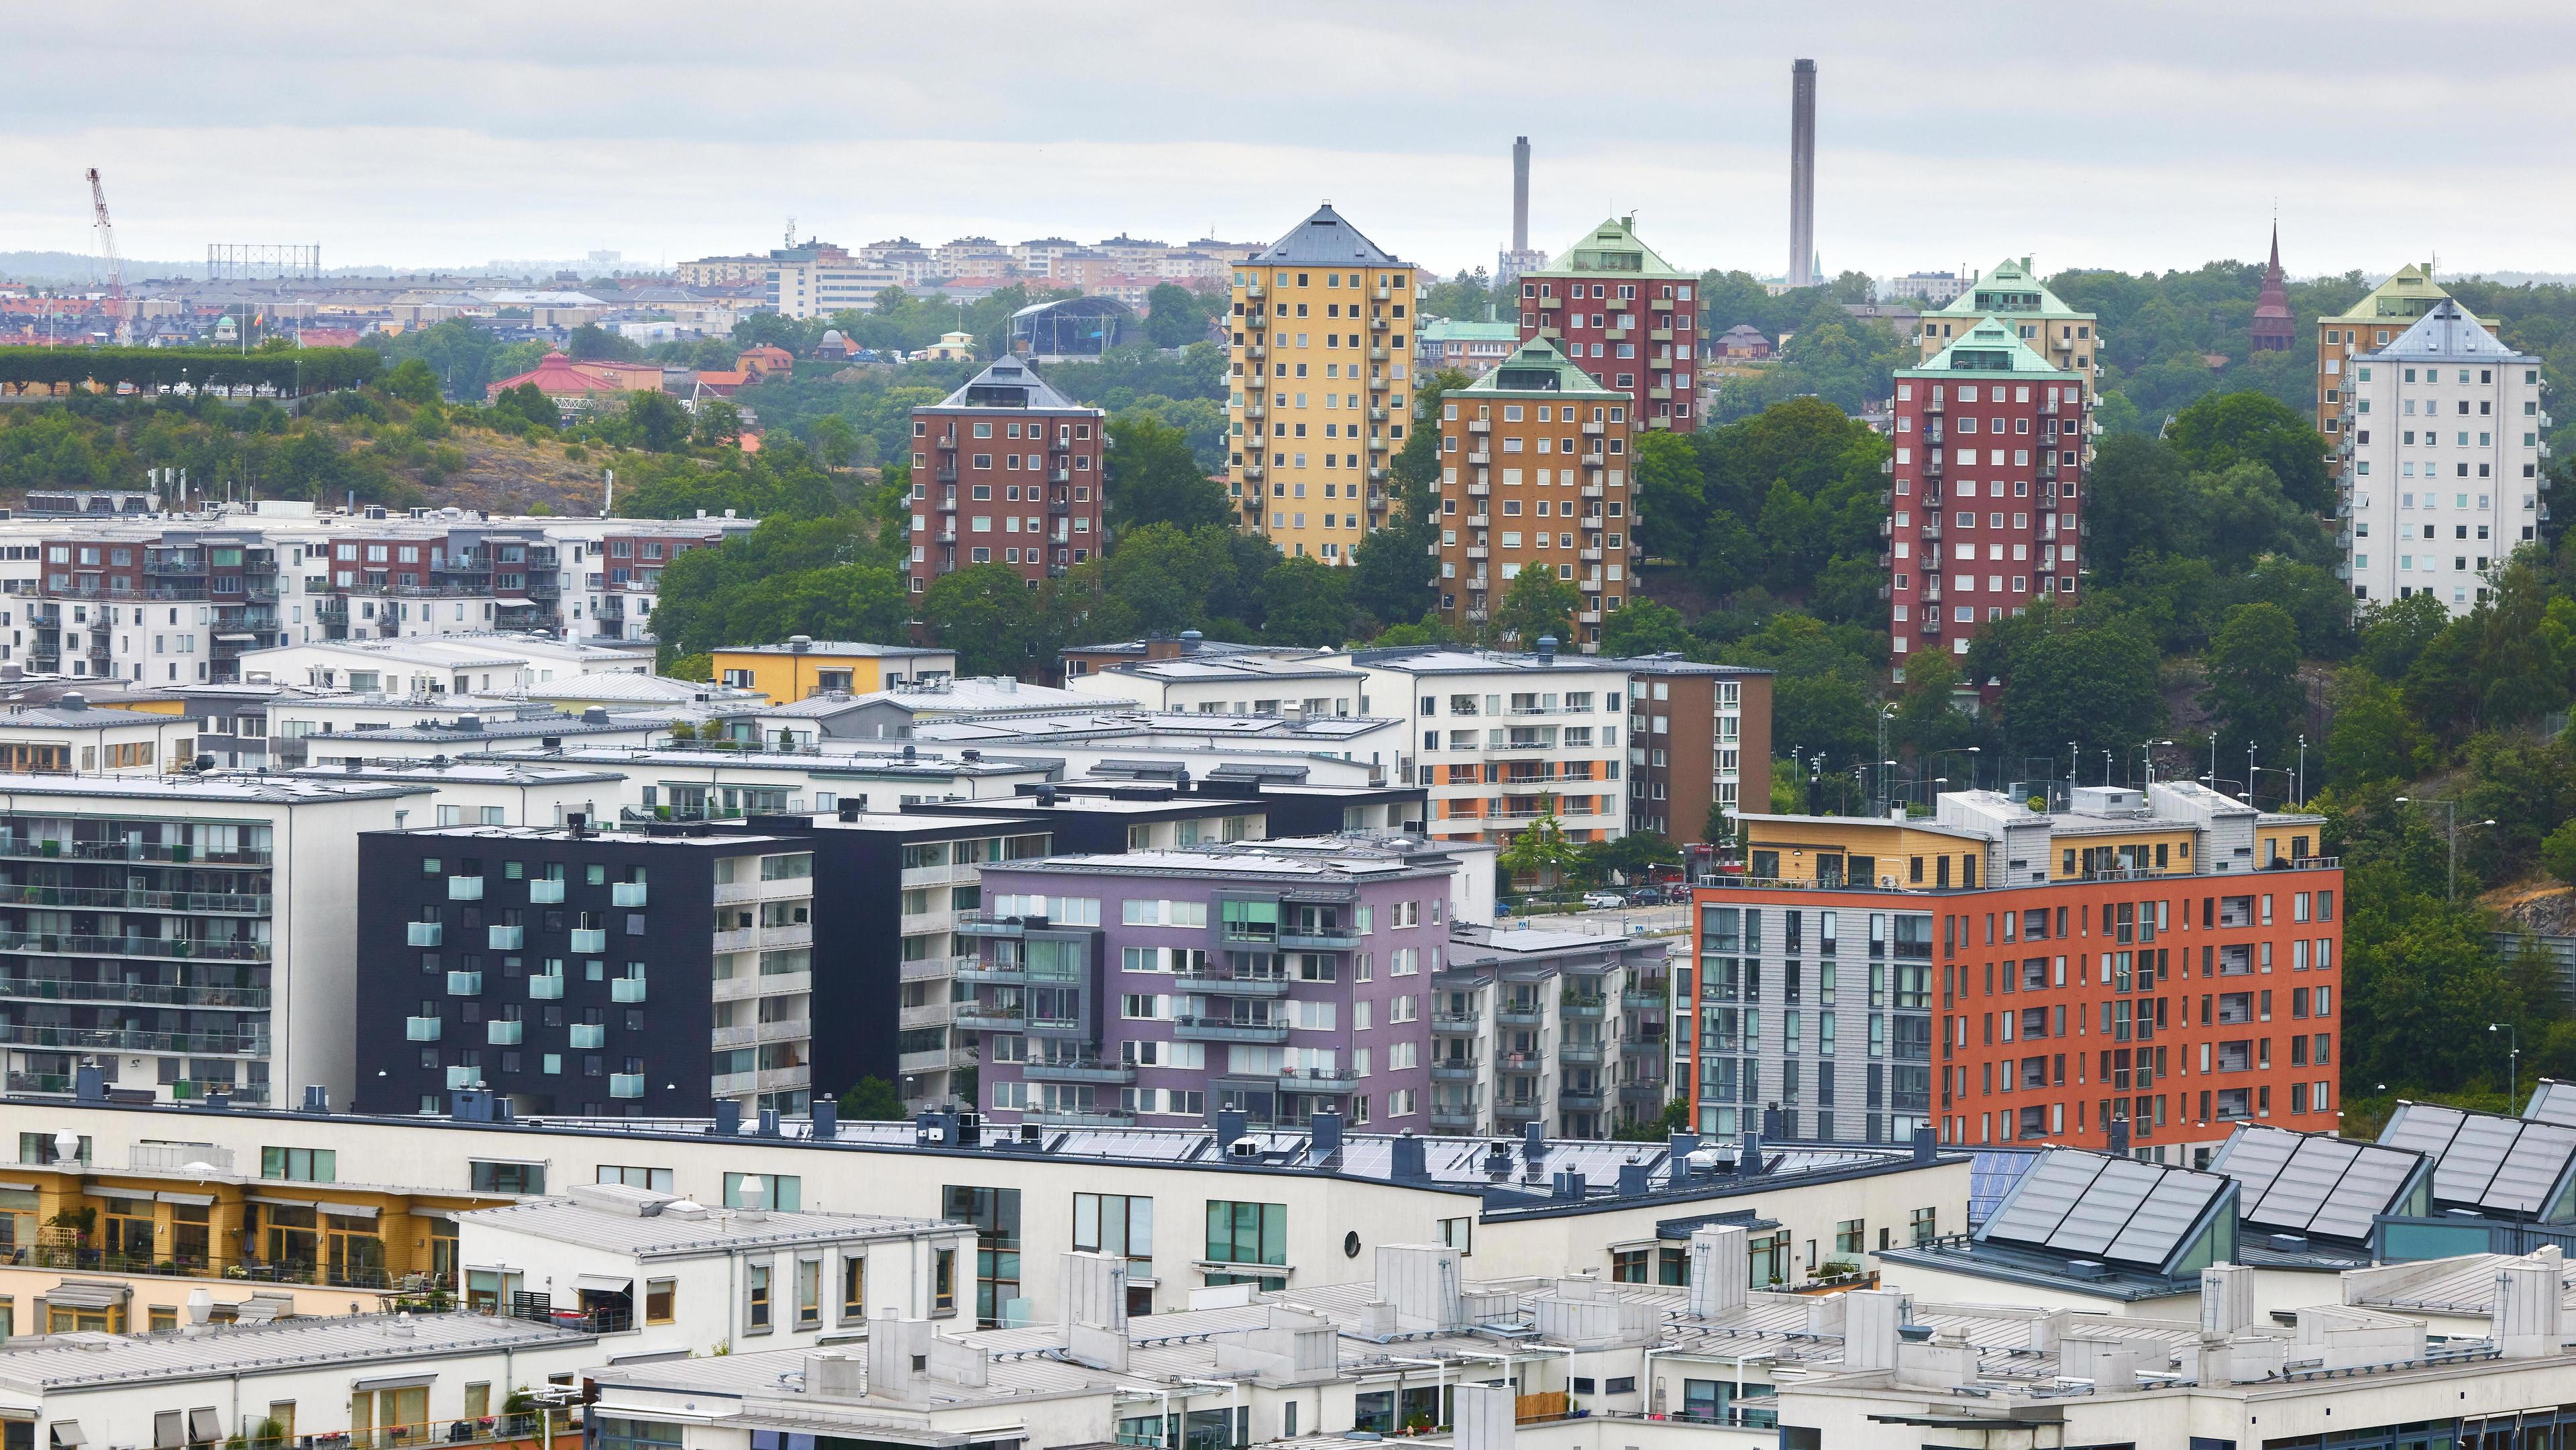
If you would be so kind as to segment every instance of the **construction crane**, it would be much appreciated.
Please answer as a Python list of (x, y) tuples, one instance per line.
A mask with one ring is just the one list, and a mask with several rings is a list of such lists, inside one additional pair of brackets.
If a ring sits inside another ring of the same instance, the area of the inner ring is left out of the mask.
[(121, 268), (116, 249), (112, 224), (99, 171), (95, 167), (87, 169), (86, 176), (93, 195), (94, 224), (99, 235), (100, 250), (108, 272), (108, 310), (114, 322), (114, 340), (121, 345), (131, 343), (131, 326), (127, 319), (121, 280)]

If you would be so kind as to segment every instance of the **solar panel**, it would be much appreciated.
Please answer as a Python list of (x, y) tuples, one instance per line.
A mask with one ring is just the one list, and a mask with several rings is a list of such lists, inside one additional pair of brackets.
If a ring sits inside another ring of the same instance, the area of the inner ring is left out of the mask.
[(2131, 1160), (2111, 1160), (2083, 1194), (2048, 1241), (2049, 1248), (2077, 1254), (2099, 1254), (2110, 1245), (2151, 1193), (2164, 1170)]
[(1984, 1230), (1986, 1238), (2044, 1246), (2061, 1222), (2110, 1159), (2075, 1150), (2059, 1150), (2048, 1153), (2023, 1176), (2021, 1183)]
[(2403, 1103), (2391, 1118), (2378, 1140), (2383, 1145), (2406, 1148), (2437, 1158), (2445, 1151), (2466, 1114), (2457, 1109), (2418, 1103)]
[(2301, 1136), (2282, 1129), (2266, 1126), (2242, 1126), (2224, 1143), (2210, 1165), (2210, 1171), (2224, 1173), (2240, 1183), (2240, 1201), (2249, 1206), (2257, 1203), (2296, 1148)]
[(2307, 1137), (2298, 1143), (2265, 1195), (2245, 1216), (2249, 1221), (2304, 1234), (2314, 1214), (2326, 1203), (2349, 1165), (2358, 1154), (2360, 1145), (2329, 1138)]
[(2537, 1213), (2565, 1170), (2572, 1153), (2576, 1153), (2576, 1128), (2543, 1122), (2522, 1122), (2517, 1136), (2479, 1202), (2482, 1207), (2512, 1212)]
[(2312, 1217), (2310, 1233), (2345, 1239), (2365, 1239), (2371, 1233), (2375, 1215), (2389, 1210), (2422, 1160), (2413, 1154), (2371, 1144), (2362, 1149), (2325, 1205)]
[(2465, 1116), (2436, 1165), (2434, 1189), (2437, 1198), (2454, 1203), (2473, 1206), (2482, 1202), (2488, 1186), (2505, 1159), (2521, 1129), (2520, 1120), (2486, 1115)]
[(2162, 1268), (2213, 1200), (2226, 1189), (2230, 1180), (2220, 1175), (2187, 1170), (2162, 1171), (2143, 1202), (2104, 1252), (2106, 1258)]
[(2529, 1120), (2576, 1126), (2576, 1084), (2544, 1079), (2536, 1089), (2522, 1116)]

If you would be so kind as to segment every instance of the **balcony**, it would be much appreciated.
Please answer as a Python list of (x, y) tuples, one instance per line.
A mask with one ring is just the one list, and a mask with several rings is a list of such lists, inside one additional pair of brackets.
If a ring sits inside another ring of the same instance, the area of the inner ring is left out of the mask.
[(1621, 993), (1622, 1006), (1628, 1009), (1652, 1008), (1666, 1006), (1668, 999), (1667, 993), (1661, 990), (1630, 988)]
[(1284, 978), (1268, 978), (1189, 973), (1174, 973), (1173, 981), (1194, 991), (1208, 995), (1253, 998), (1284, 998), (1291, 991), (1293, 984)]
[(931, 975), (947, 975), (960, 982), (1011, 985), (1023, 985), (1028, 980), (1025, 964), (990, 962), (977, 958), (959, 958), (951, 972)]
[(1429, 1111), (1430, 1124), (1436, 1131), (1462, 1132), (1474, 1132), (1478, 1126), (1477, 1115), (1472, 1108), (1434, 1104)]
[(485, 1024), (487, 1044), (499, 1046), (516, 1046), (521, 1044), (523, 1039), (523, 1024), (520, 1020), (503, 1019), (489, 1021)]
[(426, 922), (415, 921), (406, 923), (406, 933), (407, 945), (413, 947), (439, 947), (442, 943), (444, 923), (432, 921)]
[(525, 931), (524, 926), (512, 925), (495, 925), (487, 927), (487, 947), (492, 950), (520, 950), (524, 947)]
[(1024, 1009), (1017, 1006), (1005, 1006), (987, 1002), (967, 1001), (953, 1004), (952, 1024), (960, 1030), (1016, 1032), (1024, 1029), (1027, 1020)]
[(1359, 1078), (1356, 1072), (1342, 1069), (1324, 1070), (1285, 1069), (1278, 1075), (1277, 1084), (1281, 1091), (1331, 1094), (1338, 1095), (1353, 1091)]
[(1238, 1022), (1229, 1019), (1186, 1017), (1173, 1018), (1174, 1033), (1180, 1040), (1210, 1042), (1282, 1044), (1286, 1041), (1288, 1027), (1285, 1021), (1262, 1023)]
[(645, 1076), (641, 1074), (619, 1073), (610, 1075), (610, 1098), (615, 1099), (639, 1099), (644, 1095)]
[(565, 899), (565, 884), (561, 879), (541, 878), (528, 881), (528, 898), (531, 904), (561, 904)]
[(484, 897), (484, 878), (480, 876), (452, 876), (447, 879), (449, 901), (481, 901)]
[[(605, 953), (607, 934), (604, 929), (588, 929), (574, 928), (569, 933), (569, 950), (578, 954), (590, 954)], [(519, 931), (524, 929), (494, 927), (492, 931), (496, 934), (493, 945), (496, 949), (504, 944), (496, 936), (500, 931), (507, 930)], [(514, 946), (518, 944), (515, 940), (509, 944)]]
[(596, 1023), (576, 1023), (569, 1026), (568, 1046), (575, 1049), (594, 1050), (604, 1047), (605, 1025)]
[(1567, 1042), (1560, 1045), (1556, 1054), (1560, 1062), (1570, 1065), (1598, 1066), (1604, 1059), (1604, 1047), (1600, 1042), (1578, 1043)]
[(1508, 1100), (1496, 1102), (1494, 1106), (1495, 1116), (1500, 1120), (1510, 1122), (1537, 1121), (1545, 1116), (1545, 1104), (1537, 1100)]
[(612, 979), (610, 983), (612, 1001), (621, 1004), (637, 1004), (647, 1001), (647, 979), (640, 977), (622, 977)]
[(483, 974), (479, 971), (450, 970), (446, 974), (446, 990), (449, 995), (461, 997), (478, 996), (482, 990)]
[(1456, 1014), (1434, 1013), (1431, 1018), (1432, 1031), (1436, 1034), (1465, 1035), (1474, 1035), (1480, 1032), (1482, 1027), (1481, 1019), (1475, 1014)]
[(1604, 1093), (1598, 1089), (1585, 1090), (1565, 1089), (1558, 1092), (1559, 1109), (1566, 1111), (1599, 1111), (1605, 1106)]
[(1361, 942), (1355, 930), (1332, 929), (1307, 932), (1282, 930), (1277, 939), (1281, 948), (1337, 951), (1356, 950)]
[(1430, 1069), (1430, 1075), (1434, 1081), (1472, 1082), (1478, 1079), (1482, 1070), (1478, 1061), (1472, 1059), (1462, 1060), (1434, 1059)]
[(647, 883), (642, 882), (625, 882), (613, 884), (613, 905), (623, 908), (641, 908), (647, 905), (648, 897)]
[(436, 1042), (441, 1040), (444, 1018), (412, 1016), (405, 1019), (405, 1036), (407, 1041), (418, 1042)]
[(1605, 1010), (1605, 998), (1598, 995), (1583, 996), (1569, 995), (1561, 999), (1560, 1016), (1570, 1020), (1602, 1020)]
[(1545, 1018), (1545, 1011), (1542, 1005), (1534, 1003), (1509, 1003), (1496, 1008), (1495, 1021), (1502, 1026), (1526, 1026), (1533, 1027), (1543, 1025)]
[(529, 998), (533, 1000), (559, 1000), (564, 996), (565, 978), (561, 974), (549, 973), (540, 973), (529, 976), (526, 980)]
[(1098, 1060), (1084, 1060), (1069, 1062), (1046, 1062), (1034, 1060), (1022, 1064), (1022, 1075), (1027, 1081), (1127, 1085), (1136, 1081), (1136, 1068), (1131, 1064)]

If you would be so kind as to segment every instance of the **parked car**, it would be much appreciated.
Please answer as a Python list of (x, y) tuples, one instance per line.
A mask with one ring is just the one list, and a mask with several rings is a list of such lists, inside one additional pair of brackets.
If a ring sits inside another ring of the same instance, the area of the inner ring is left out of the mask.
[(1626, 898), (1629, 905), (1661, 905), (1668, 899), (1666, 893), (1662, 888), (1654, 886), (1646, 886), (1631, 891)]
[(1595, 891), (1584, 894), (1583, 902), (1586, 909), (1616, 909), (1627, 904), (1624, 898), (1617, 892), (1605, 891)]

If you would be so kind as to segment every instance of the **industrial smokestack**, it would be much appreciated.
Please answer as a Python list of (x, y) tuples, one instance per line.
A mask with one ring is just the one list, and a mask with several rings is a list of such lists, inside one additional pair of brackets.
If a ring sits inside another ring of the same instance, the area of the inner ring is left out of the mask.
[(1791, 254), (1787, 277), (1791, 287), (1813, 286), (1817, 280), (1813, 275), (1814, 241), (1813, 227), (1814, 191), (1816, 63), (1813, 59), (1798, 59), (1793, 62), (1792, 153), (1790, 240)]
[(1515, 252), (1528, 251), (1530, 148), (1527, 136), (1516, 137), (1512, 152), (1514, 181), (1512, 247)]

